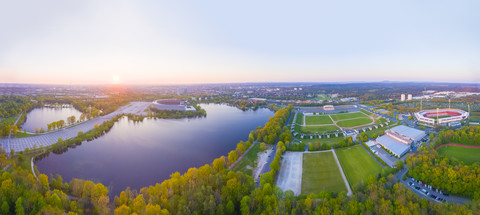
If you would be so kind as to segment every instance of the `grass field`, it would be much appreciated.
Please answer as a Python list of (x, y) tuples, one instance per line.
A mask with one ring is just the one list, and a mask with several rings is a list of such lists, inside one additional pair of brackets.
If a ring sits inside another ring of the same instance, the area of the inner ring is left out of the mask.
[(347, 119), (363, 117), (367, 118), (367, 115), (364, 114), (360, 112), (355, 112), (353, 113), (347, 113), (343, 114), (331, 115), (332, 119), (335, 121), (337, 121)]
[(451, 158), (455, 158), (460, 161), (463, 161), (465, 164), (470, 165), (476, 162), (480, 162), (480, 148), (471, 148), (456, 146), (443, 146), (437, 150), (438, 153), (447, 157)]
[(258, 158), (258, 154), (260, 151), (260, 144), (258, 143), (256, 143), (245, 155), (237, 164), (236, 166), (231, 169), (234, 171), (240, 171), (252, 176), (252, 169), (247, 169), (247, 166), (249, 166), (253, 168), (256, 167), (256, 162)]
[(383, 118), (377, 119), (375, 120), (375, 124), (382, 124), (388, 121), (386, 119), (382, 117)]
[(301, 194), (319, 193), (321, 191), (329, 191), (336, 192), (347, 191), (341, 175), (340, 170), (333, 156), (332, 152), (322, 152), (318, 153), (303, 153), (303, 164), (302, 181)]
[(301, 131), (304, 133), (310, 132), (313, 133), (324, 133), (328, 131), (335, 131), (340, 129), (337, 126), (333, 125), (327, 125), (325, 126), (305, 126), (301, 127)]
[(337, 125), (341, 127), (350, 127), (363, 125), (371, 123), (373, 121), (369, 118), (356, 118), (358, 119), (346, 120), (337, 122)]
[(319, 139), (302, 139), (301, 141), (307, 145), (311, 143), (315, 143), (319, 142), (320, 144), (324, 143), (329, 144), (333, 144), (337, 143), (345, 138), (342, 136), (340, 137), (325, 138)]
[(358, 183), (363, 181), (367, 176), (372, 175), (377, 175), (383, 171), (383, 169), (377, 161), (360, 145), (356, 145), (351, 147), (339, 149), (336, 150), (336, 153), (344, 171), (349, 182), (352, 187)]
[(320, 125), (333, 124), (333, 122), (328, 115), (323, 115), (325, 116), (319, 115), (315, 115), (317, 116), (307, 116), (305, 117), (306, 125)]
[(303, 125), (303, 114), (301, 113), (297, 113), (296, 124)]
[(360, 110), (361, 112), (369, 116), (375, 117), (376, 115), (365, 110), (361, 109)]

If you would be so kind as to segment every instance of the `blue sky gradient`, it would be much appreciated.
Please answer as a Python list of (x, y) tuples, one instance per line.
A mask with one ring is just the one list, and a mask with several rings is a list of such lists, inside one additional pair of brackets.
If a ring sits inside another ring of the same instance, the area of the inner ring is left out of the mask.
[(113, 76), (118, 75), (122, 83), (135, 84), (215, 83), (224, 82), (291, 82), (381, 81), (385, 80), (400, 81), (480, 82), (480, 1), (260, 1), (58, 1), (0, 1), (0, 83), (47, 83), (102, 84), (111, 83)]

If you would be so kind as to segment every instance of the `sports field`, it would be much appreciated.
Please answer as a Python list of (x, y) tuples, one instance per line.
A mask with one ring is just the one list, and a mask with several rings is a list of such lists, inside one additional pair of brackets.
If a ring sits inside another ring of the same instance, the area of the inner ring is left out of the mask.
[(356, 145), (351, 147), (339, 149), (336, 150), (336, 153), (344, 171), (346, 175), (347, 179), (352, 187), (358, 183), (363, 181), (367, 176), (372, 175), (377, 175), (383, 171), (383, 169), (377, 161), (360, 145)]
[(306, 125), (320, 125), (333, 124), (333, 122), (328, 115), (318, 115), (314, 116), (307, 116), (305, 117)]
[(327, 125), (325, 126), (305, 126), (301, 127), (301, 131), (304, 133), (309, 133), (307, 132), (314, 133), (324, 133), (330, 131), (335, 131), (341, 129), (334, 125)]
[(337, 122), (337, 125), (341, 127), (351, 127), (363, 125), (367, 124), (372, 123), (372, 119), (368, 118), (356, 118), (358, 119), (345, 120)]
[(319, 193), (321, 191), (329, 191), (336, 192), (347, 191), (346, 187), (341, 175), (340, 170), (335, 160), (331, 151), (326, 152), (312, 153), (303, 153), (303, 166), (302, 179), (301, 194)]
[(471, 148), (456, 146), (448, 145), (450, 146), (444, 146), (437, 149), (437, 152), (440, 154), (450, 158), (455, 158), (460, 161), (462, 161), (466, 164), (468, 165), (472, 164), (476, 162), (480, 162), (480, 148)]
[(353, 113), (349, 113), (341, 114), (331, 115), (331, 116), (334, 121), (344, 120), (347, 119), (356, 118), (365, 117), (365, 118), (369, 117), (361, 112), (355, 112)]

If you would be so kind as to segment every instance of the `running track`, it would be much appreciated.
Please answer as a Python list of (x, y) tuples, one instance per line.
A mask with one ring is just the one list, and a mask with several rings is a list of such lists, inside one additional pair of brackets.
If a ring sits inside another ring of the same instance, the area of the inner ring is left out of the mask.
[(463, 145), (460, 144), (449, 143), (447, 143), (449, 144), (444, 144), (436, 147), (435, 150), (436, 150), (441, 147), (450, 145), (455, 146), (470, 148), (480, 148), (480, 146)]

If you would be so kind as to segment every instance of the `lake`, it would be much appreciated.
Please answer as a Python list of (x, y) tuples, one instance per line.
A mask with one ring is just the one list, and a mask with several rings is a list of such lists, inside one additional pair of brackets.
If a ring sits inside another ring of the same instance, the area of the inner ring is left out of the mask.
[(274, 113), (267, 109), (259, 109), (255, 111), (242, 111), (234, 107), (215, 104), (201, 105), (207, 112), (207, 116), (203, 118), (183, 119), (146, 119), (142, 122), (133, 122), (124, 117), (117, 122), (107, 134), (89, 142), (85, 142), (75, 148), (71, 148), (62, 154), (51, 153), (46, 157), (36, 162), (36, 166), (41, 173), (48, 175), (60, 174), (66, 183), (73, 178), (87, 179), (96, 182), (100, 182), (109, 188), (110, 193), (117, 195), (127, 187), (138, 189), (161, 182), (177, 171), (183, 174), (190, 168), (202, 166), (211, 163), (214, 159), (226, 154), (234, 149), (239, 141), (248, 139), (249, 132), (259, 126), (263, 126)]
[(40, 108), (35, 108), (27, 113), (27, 118), (22, 126), (22, 130), (25, 129), (30, 132), (35, 132), (35, 128), (41, 129), (42, 127), (47, 132), (47, 124), (56, 121), (63, 120), (67, 123), (67, 118), (73, 115), (76, 116), (77, 121), (80, 118), (81, 112), (76, 109), (72, 107), (42, 107)]

